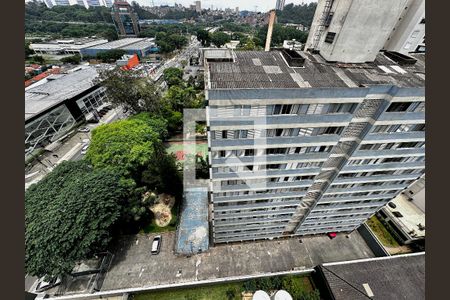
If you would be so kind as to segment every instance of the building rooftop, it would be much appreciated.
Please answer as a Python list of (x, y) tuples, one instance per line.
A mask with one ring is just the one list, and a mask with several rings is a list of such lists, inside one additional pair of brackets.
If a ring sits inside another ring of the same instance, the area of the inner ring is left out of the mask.
[(274, 50), (268, 52), (260, 51), (237, 51), (217, 49), (213, 50), (205, 50), (205, 57), (210, 56), (229, 58), (233, 57), (232, 61), (208, 61), (209, 79), (209, 89), (277, 89), (347, 87), (354, 88), (375, 85), (395, 85), (401, 87), (425, 87), (425, 58), (423, 54), (417, 54), (411, 55), (418, 60), (414, 65), (404, 65), (400, 66), (395, 62), (380, 52), (373, 63), (351, 64), (327, 63), (320, 55), (300, 52), (305, 59), (304, 67), (290, 67), (280, 51)]
[(87, 49), (92, 49), (92, 48), (104, 50), (108, 50), (126, 47), (138, 42), (141, 42), (147, 39), (143, 38), (123, 38), (125, 39), (121, 39), (113, 41), (103, 44), (90, 47)]
[(332, 299), (341, 300), (394, 299), (425, 299), (425, 252), (412, 254), (400, 255), (386, 257), (325, 264), (319, 266), (319, 269), (326, 281), (329, 291), (332, 295)]
[(144, 39), (135, 43), (122, 47), (120, 48), (125, 50), (134, 49), (132, 50), (137, 49), (141, 50), (155, 45), (155, 39), (153, 38), (147, 38), (149, 39)]
[(50, 108), (58, 105), (65, 100), (72, 98), (93, 86), (94, 86), (93, 80), (98, 76), (97, 70), (95, 68), (84, 66), (77, 70), (73, 69), (73, 71), (66, 74), (62, 74), (58, 77), (43, 84), (26, 90), (25, 93), (25, 121), (36, 115)]
[[(412, 237), (416, 238), (425, 237), (425, 213), (404, 195), (401, 193), (391, 201), (395, 205), (395, 209), (388, 205), (387, 205), (382, 209), (389, 213), (391, 219), (406, 233)], [(422, 190), (423, 194), (426, 191)]]

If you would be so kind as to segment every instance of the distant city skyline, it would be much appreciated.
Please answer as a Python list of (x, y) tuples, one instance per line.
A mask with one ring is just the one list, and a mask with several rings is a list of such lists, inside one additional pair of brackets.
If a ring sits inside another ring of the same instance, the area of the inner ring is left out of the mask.
[[(234, 9), (238, 6), (240, 11), (245, 10), (254, 11), (256, 5), (258, 11), (262, 11), (264, 12), (269, 10), (275, 8), (276, 4), (276, 0), (244, 0), (246, 1), (238, 0), (229, 0), (225, 2), (221, 0), (202, 0), (201, 5), (202, 9), (207, 9), (211, 8), (211, 4), (215, 8), (223, 9), (228, 8)], [(195, 4), (195, 0), (130, 0), (125, 0), (130, 3), (134, 1), (138, 2), (141, 6), (151, 6), (153, 2), (155, 6), (166, 5), (174, 6), (175, 3), (188, 7)], [(285, 4), (286, 5), (293, 3), (297, 5), (302, 3), (309, 4), (307, 3), (317, 2), (317, 0), (287, 0)], [(25, 0), (26, 3), (33, 0)]]
[[(237, 6), (241, 10), (247, 10), (254, 11), (256, 5), (258, 11), (267, 11), (276, 7), (276, 0), (231, 0), (224, 1), (220, 0), (201, 0), (201, 5), (202, 9), (210, 9), (212, 4), (214, 8), (218, 8), (222, 9), (227, 8), (235, 9)], [(156, 6), (163, 5), (168, 5), (172, 6), (176, 3), (181, 4), (186, 7), (195, 3), (195, 0), (154, 0), (153, 1)], [(291, 3), (297, 4), (317, 2), (317, 0), (286, 0), (285, 6)], [(146, 6), (152, 6), (152, 0), (138, 0), (134, 0), (140, 4)], [(126, 0), (131, 3), (133, 0), (129, 0)]]

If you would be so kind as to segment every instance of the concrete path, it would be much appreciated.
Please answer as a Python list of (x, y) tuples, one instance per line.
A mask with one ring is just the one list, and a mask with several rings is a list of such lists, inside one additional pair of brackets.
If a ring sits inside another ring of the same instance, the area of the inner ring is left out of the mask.
[(376, 257), (356, 230), (347, 237), (342, 233), (332, 240), (325, 236), (303, 238), (301, 244), (298, 238), (293, 238), (268, 241), (252, 242), (228, 245), (221, 245), (213, 247), (206, 253), (197, 254), (190, 257), (174, 255), (174, 243), (175, 233), (173, 232), (163, 234), (161, 252), (157, 255), (151, 255), (150, 251), (153, 235), (142, 234), (123, 238), (118, 245), (111, 267), (104, 280), (101, 291), (154, 286), (166, 284), (172, 284), (235, 276), (250, 275), (256, 275), (261, 273), (308, 269), (325, 262), (333, 262)]

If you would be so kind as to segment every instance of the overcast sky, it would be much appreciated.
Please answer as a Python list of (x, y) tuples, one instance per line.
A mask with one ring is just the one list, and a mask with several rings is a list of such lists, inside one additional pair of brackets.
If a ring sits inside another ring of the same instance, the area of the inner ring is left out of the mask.
[[(215, 8), (228, 8), (226, 7), (232, 8), (239, 7), (240, 10), (255, 10), (255, 5), (258, 5), (257, 11), (267, 11), (275, 7), (276, 3), (276, 0), (201, 0), (202, 8), (211, 8), (211, 4)], [(153, 0), (155, 5), (168, 5), (173, 6), (175, 2), (184, 6), (189, 6), (190, 4), (194, 4), (194, 0)], [(317, 2), (317, 0), (286, 0), (285, 5), (290, 3), (299, 4), (304, 3)], [(140, 5), (151, 6), (152, 4), (152, 0), (136, 0)], [(128, 2), (132, 2), (132, 0), (128, 0)]]

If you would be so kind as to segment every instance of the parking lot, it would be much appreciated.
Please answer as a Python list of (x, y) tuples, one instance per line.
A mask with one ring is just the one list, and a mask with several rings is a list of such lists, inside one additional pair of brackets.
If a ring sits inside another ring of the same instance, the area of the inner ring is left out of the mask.
[(166, 284), (170, 284), (244, 275), (256, 275), (261, 273), (287, 271), (297, 269), (310, 268), (322, 263), (376, 257), (360, 235), (356, 230), (348, 236), (340, 234), (332, 240), (325, 236), (303, 238), (302, 242), (297, 238), (223, 245), (211, 247), (208, 252), (187, 257), (174, 255), (175, 232), (163, 233), (161, 250), (158, 255), (151, 255), (150, 251), (153, 235), (144, 234), (124, 237), (117, 246), (111, 267), (104, 280), (101, 290), (105, 291), (128, 288), (146, 287)]

